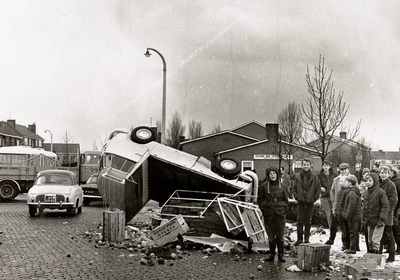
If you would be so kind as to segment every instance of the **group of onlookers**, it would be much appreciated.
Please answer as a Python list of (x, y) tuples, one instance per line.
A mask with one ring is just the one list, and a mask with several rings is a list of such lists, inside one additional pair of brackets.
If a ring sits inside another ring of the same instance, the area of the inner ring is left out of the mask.
[(263, 215), (270, 246), (270, 255), (267, 261), (273, 261), (277, 248), (279, 261), (284, 262), (283, 253), (283, 239), (285, 227), (285, 218), (290, 196), (297, 201), (297, 241), (293, 244), (310, 243), (310, 233), (314, 204), (319, 198), (325, 213), (329, 227), (329, 238), (326, 244), (333, 245), (339, 228), (341, 231), (342, 249), (345, 253), (354, 254), (360, 250), (359, 241), (359, 233), (365, 234), (365, 238), (368, 252), (382, 254), (384, 247), (389, 255), (387, 262), (393, 262), (396, 253), (400, 254), (400, 179), (397, 169), (391, 166), (380, 166), (377, 162), (371, 170), (363, 168), (357, 163), (355, 174), (351, 175), (349, 171), (350, 167), (348, 163), (341, 163), (335, 171), (329, 161), (324, 161), (321, 171), (318, 175), (311, 171), (311, 162), (307, 159), (302, 159), (302, 170), (291, 177), (285, 173), (284, 169), (270, 168), (266, 170), (266, 177), (259, 187), (258, 202)]

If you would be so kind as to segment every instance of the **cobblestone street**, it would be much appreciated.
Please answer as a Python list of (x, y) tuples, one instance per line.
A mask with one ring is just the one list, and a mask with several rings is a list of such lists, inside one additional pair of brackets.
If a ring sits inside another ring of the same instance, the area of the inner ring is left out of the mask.
[[(16, 200), (9, 202), (0, 202), (0, 265), (0, 279), (325, 279), (327, 272), (313, 273), (297, 273), (286, 271), (286, 268), (294, 264), (295, 259), (286, 255), (287, 263), (270, 263), (259, 261), (265, 258), (265, 254), (248, 253), (244, 254), (236, 261), (234, 254), (223, 254), (216, 252), (205, 258), (203, 251), (189, 250), (185, 251), (182, 259), (168, 260), (165, 264), (152, 266), (141, 265), (140, 261), (145, 255), (141, 252), (132, 253), (127, 250), (110, 247), (96, 247), (93, 241), (85, 237), (85, 232), (96, 230), (102, 221), (103, 208), (101, 202), (92, 204), (83, 208), (82, 214), (75, 216), (69, 216), (63, 211), (57, 211), (45, 210), (43, 215), (30, 218), (26, 201), (26, 195), (19, 195)], [(257, 265), (262, 265), (262, 270), (258, 272)]]

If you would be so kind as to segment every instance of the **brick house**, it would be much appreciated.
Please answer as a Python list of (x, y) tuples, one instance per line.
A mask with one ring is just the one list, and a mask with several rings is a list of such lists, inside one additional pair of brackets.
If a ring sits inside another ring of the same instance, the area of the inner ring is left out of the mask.
[[(80, 145), (77, 143), (53, 143), (53, 150), (52, 152), (56, 153), (57, 157), (57, 160), (62, 163), (63, 166), (72, 167), (78, 166), (77, 165), (79, 160), (80, 154)], [(43, 148), (47, 151), (51, 151), (51, 144), (47, 143), (43, 143)]]
[(28, 127), (22, 125), (16, 124), (15, 120), (10, 119), (6, 121), (0, 121), (0, 147), (9, 146), (16, 146), (23, 145), (30, 146), (36, 148), (42, 148), (44, 139), (37, 134), (36, 133), (36, 125), (35, 123), (28, 125)]
[(297, 171), (302, 158), (309, 158), (320, 167), (320, 160), (314, 150), (305, 148), (297, 145), (286, 142), (284, 138), (279, 135), (279, 125), (271, 122), (264, 125), (255, 121), (252, 121), (230, 130), (223, 131), (180, 143), (179, 149), (185, 152), (198, 156), (203, 156), (215, 164), (218, 159), (225, 158), (235, 159), (241, 165), (241, 171), (248, 170), (255, 170), (258, 175), (263, 179), (266, 168), (274, 166), (274, 167), (283, 166), (287, 171), (291, 165), (292, 171)]

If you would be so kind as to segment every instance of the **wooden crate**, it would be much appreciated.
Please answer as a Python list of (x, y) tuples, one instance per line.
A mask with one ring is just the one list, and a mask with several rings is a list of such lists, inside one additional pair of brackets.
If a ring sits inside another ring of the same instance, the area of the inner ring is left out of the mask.
[(368, 279), (395, 279), (395, 269), (389, 269), (384, 268), (386, 263), (385, 256), (381, 254), (376, 254), (366, 253), (362, 259), (358, 259), (353, 263), (346, 264), (345, 270), (346, 280), (350, 275), (353, 280)]
[(103, 213), (103, 237), (104, 241), (106, 241), (118, 243), (123, 242), (125, 239), (125, 212), (120, 210), (111, 211), (106, 209)]
[(298, 267), (305, 271), (311, 271), (314, 269), (318, 269), (322, 264), (329, 265), (330, 246), (328, 245), (316, 243), (309, 243), (307, 244), (300, 244), (298, 247)]
[(166, 223), (157, 227), (150, 233), (150, 237), (154, 240), (157, 246), (161, 246), (169, 242), (173, 241), (177, 238), (178, 234), (182, 234), (188, 231), (190, 229), (189, 228), (183, 217), (179, 215), (170, 220)]

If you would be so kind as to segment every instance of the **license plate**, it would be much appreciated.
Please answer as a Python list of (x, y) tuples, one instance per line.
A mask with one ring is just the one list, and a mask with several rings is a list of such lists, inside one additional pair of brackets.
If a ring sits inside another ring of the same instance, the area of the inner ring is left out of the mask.
[(56, 197), (54, 195), (48, 196), (46, 194), (45, 198), (45, 202), (48, 203), (55, 203), (56, 201)]
[(93, 191), (87, 191), (89, 190), (85, 191), (85, 194), (93, 194), (95, 192)]

